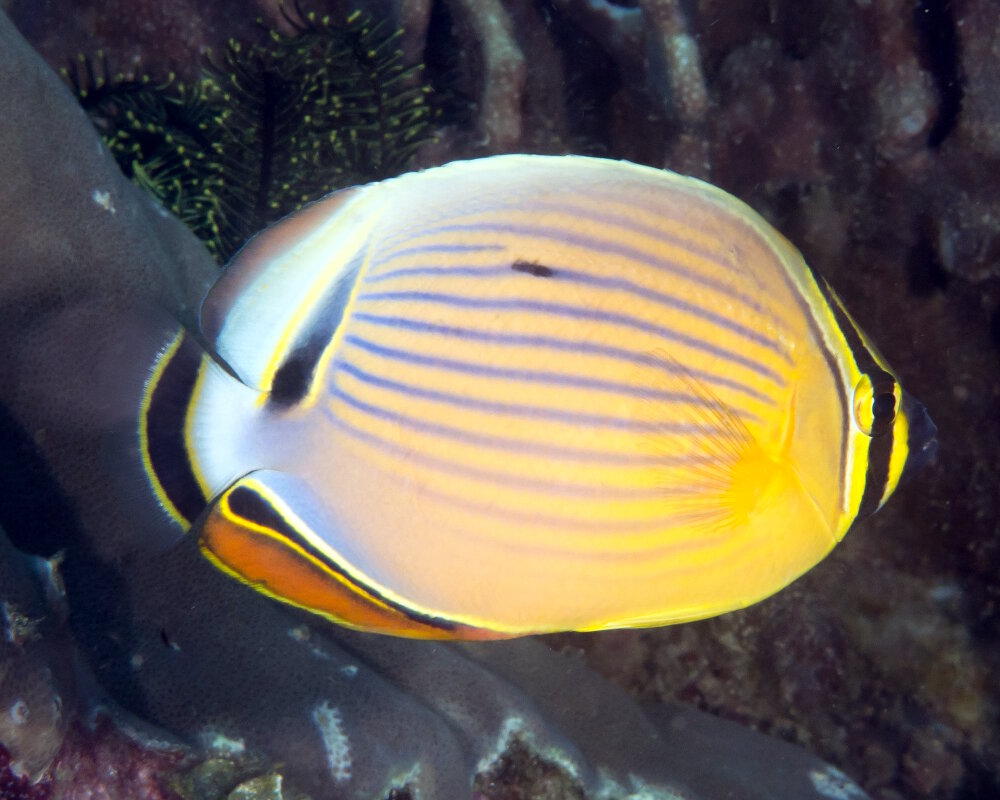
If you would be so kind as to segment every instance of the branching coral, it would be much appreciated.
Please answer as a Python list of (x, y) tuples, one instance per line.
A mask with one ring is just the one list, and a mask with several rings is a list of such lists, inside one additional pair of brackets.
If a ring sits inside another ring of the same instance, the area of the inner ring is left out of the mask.
[[(708, 106), (708, 95), (697, 44), (679, 0), (645, 0), (636, 7), (625, 7), (606, 0), (553, 0), (551, 13), (538, 14), (532, 4), (516, 0), (448, 0), (461, 52), (477, 63), (480, 76), (476, 98), (476, 149), (487, 152), (503, 152), (523, 148), (526, 138), (535, 143), (533, 124), (538, 119), (556, 120), (549, 127), (557, 131), (563, 128), (560, 122), (573, 98), (552, 98), (551, 94), (531, 89), (552, 70), (547, 51), (552, 45), (556, 17), (583, 30), (601, 46), (616, 66), (624, 84), (652, 101), (658, 111), (686, 132), (696, 129), (704, 119)], [(430, 9), (428, 3), (397, 0), (394, 13), (406, 33), (407, 52), (420, 53), (414, 32), (427, 31)], [(530, 107), (537, 102), (545, 103), (543, 110)]]

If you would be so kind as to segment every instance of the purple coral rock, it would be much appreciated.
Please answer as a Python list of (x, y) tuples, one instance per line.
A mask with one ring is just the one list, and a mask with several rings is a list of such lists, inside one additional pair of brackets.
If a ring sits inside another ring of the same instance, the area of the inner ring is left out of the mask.
[(0, 743), (0, 797), (4, 800), (49, 800), (52, 793), (52, 787), (48, 781), (42, 781), (35, 783), (25, 776), (16, 775), (12, 769), (10, 753)]
[(181, 761), (182, 755), (179, 751), (161, 750), (143, 746), (123, 734), (106, 718), (102, 717), (92, 731), (77, 726), (71, 730), (52, 769), (52, 780), (62, 800), (179, 800), (179, 796), (163, 786), (162, 779)]

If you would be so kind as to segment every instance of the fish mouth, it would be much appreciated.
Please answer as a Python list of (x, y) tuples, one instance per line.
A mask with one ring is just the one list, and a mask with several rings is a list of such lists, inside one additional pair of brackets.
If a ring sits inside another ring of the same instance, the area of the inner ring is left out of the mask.
[(934, 459), (938, 449), (937, 428), (932, 421), (925, 407), (911, 396), (904, 392), (902, 406), (908, 422), (908, 456), (899, 481), (900, 485), (909, 480), (916, 474), (928, 463)]

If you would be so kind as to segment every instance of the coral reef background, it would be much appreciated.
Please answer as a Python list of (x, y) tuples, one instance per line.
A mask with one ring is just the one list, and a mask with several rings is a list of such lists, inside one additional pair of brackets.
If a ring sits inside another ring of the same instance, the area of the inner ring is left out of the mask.
[[(443, 104), (436, 141), (418, 151), (413, 167), (496, 152), (583, 152), (638, 161), (702, 176), (749, 201), (801, 248), (812, 267), (830, 281), (940, 427), (938, 460), (898, 493), (881, 513), (857, 526), (831, 557), (789, 589), (755, 608), (714, 620), (665, 629), (550, 638), (553, 647), (581, 651), (589, 663), (643, 700), (678, 699), (804, 745), (857, 779), (878, 800), (918, 797), (959, 800), (1000, 796), (1000, 728), (998, 724), (1000, 519), (1000, 7), (991, 0), (635, 0), (387, 0), (380, 2), (311, 4), (307, 7), (344, 18), (356, 7), (400, 26), (406, 58), (422, 62)], [(206, 51), (221, 52), (230, 36), (250, 40), (262, 34), (255, 18), (290, 33), (276, 1), (203, 3), (195, 0), (4, 0), (2, 7), (55, 69), (99, 49), (115, 70), (194, 78)]]

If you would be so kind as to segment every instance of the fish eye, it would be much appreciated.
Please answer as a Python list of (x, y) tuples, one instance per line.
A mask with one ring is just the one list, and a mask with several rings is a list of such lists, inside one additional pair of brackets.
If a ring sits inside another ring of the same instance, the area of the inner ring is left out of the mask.
[(881, 436), (888, 432), (894, 423), (898, 406), (897, 386), (894, 380), (888, 374), (875, 385), (868, 375), (864, 375), (856, 386), (854, 396), (854, 411), (856, 423), (866, 435), (874, 437)]
[(895, 416), (895, 398), (892, 392), (883, 392), (875, 396), (872, 409), (875, 420), (886, 420), (891, 422)]

